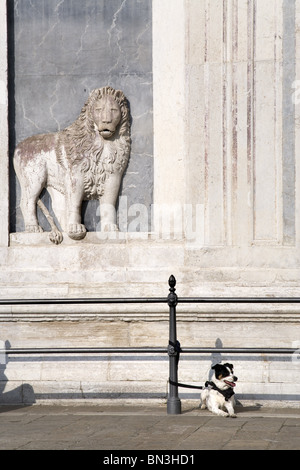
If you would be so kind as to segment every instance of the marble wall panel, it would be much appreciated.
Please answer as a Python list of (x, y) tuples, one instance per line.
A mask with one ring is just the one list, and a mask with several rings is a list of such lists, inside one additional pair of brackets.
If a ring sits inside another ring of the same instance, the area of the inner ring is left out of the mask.
[[(200, 202), (204, 205), (205, 246), (257, 245), (296, 246), (296, 185), (295, 170), (297, 149), (295, 142), (296, 124), (294, 96), (296, 73), (296, 0), (206, 0), (202, 2), (190, 0), (189, 5), (187, 58), (188, 98), (189, 113), (187, 117), (188, 151), (187, 162), (187, 203)], [(197, 27), (195, 18), (201, 18), (202, 29)]]
[[(91, 90), (103, 86), (109, 85), (122, 90), (129, 99), (132, 117), (132, 149), (130, 161), (122, 185), (121, 194), (127, 197), (129, 206), (134, 203), (142, 203), (149, 207), (152, 202), (153, 177), (152, 82), (152, 21), (151, 16), (152, 4), (151, 0), (88, 0), (84, 2), (80, 0), (41, 0), (21, 1), (15, 0), (8, 2), (10, 128), (10, 150), (12, 154), (16, 144), (30, 135), (61, 130), (76, 119)], [(19, 206), (20, 190), (11, 167), (11, 213), (10, 218), (11, 232), (23, 230), (23, 221)], [(97, 211), (98, 202), (92, 201), (83, 205), (84, 222), (90, 231), (95, 231), (99, 222)], [(49, 196), (43, 195), (44, 201), (50, 206)], [(42, 226), (47, 230), (46, 222), (41, 219)]]

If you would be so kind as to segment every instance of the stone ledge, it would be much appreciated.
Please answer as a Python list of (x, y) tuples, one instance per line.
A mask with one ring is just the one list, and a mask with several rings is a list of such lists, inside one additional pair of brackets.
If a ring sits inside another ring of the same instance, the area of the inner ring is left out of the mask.
[[(67, 234), (63, 232), (63, 239), (61, 246), (71, 245), (80, 246), (89, 244), (116, 243), (124, 243), (132, 241), (143, 241), (147, 240), (162, 241), (167, 241), (154, 232), (100, 232), (88, 232), (83, 240), (79, 240), (79, 241), (71, 239)], [(32, 245), (30, 246), (42, 245), (53, 246), (53, 243), (49, 239), (50, 232), (35, 233), (21, 232), (10, 233), (10, 246), (23, 245)], [(175, 238), (174, 241), (178, 241)], [(170, 241), (172, 241), (171, 237)]]

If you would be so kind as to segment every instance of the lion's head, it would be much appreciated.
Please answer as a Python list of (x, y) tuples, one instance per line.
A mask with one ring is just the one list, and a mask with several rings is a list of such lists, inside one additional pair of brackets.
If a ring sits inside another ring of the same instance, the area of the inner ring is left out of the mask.
[(62, 136), (68, 157), (73, 162), (81, 160), (91, 152), (96, 151), (95, 147), (96, 137), (100, 135), (104, 140), (114, 140), (123, 137), (127, 143), (126, 147), (128, 147), (126, 153), (128, 153), (130, 148), (130, 117), (128, 101), (122, 91), (106, 86), (92, 91), (87, 101), (83, 107), (77, 120), (62, 132)]
[(87, 127), (90, 132), (97, 130), (104, 139), (108, 139), (113, 136), (118, 129), (120, 135), (129, 135), (129, 109), (127, 100), (122, 91), (121, 91), (108, 86), (93, 90), (90, 95), (87, 102), (83, 108), (81, 114), (86, 121)]

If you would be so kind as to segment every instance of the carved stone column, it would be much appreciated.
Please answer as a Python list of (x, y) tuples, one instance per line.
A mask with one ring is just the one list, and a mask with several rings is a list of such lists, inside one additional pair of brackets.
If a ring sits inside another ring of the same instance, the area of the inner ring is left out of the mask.
[[(292, 98), (292, 85), (295, 79), (295, 2), (250, 0), (208, 1), (190, 2), (188, 58), (188, 90), (190, 114), (188, 128), (189, 155), (188, 174), (188, 200), (202, 201), (205, 207), (205, 244), (223, 246), (242, 245), (249, 246), (293, 246), (296, 240), (295, 158), (295, 113)], [(203, 18), (202, 28), (197, 27), (195, 18)]]

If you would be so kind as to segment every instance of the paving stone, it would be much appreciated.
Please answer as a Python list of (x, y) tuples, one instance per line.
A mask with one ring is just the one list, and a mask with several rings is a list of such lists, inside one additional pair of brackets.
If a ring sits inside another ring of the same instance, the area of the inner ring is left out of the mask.
[(180, 415), (173, 416), (167, 415), (165, 407), (157, 406), (108, 406), (48, 406), (34, 405), (30, 407), (18, 408), (0, 406), (0, 450), (7, 450), (132, 450), (177, 450), (182, 452), (186, 450), (276, 450), (300, 450), (300, 409), (281, 409), (273, 410), (261, 408), (239, 413), (236, 419), (216, 417), (207, 411), (191, 409)]

